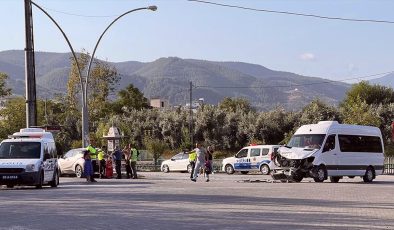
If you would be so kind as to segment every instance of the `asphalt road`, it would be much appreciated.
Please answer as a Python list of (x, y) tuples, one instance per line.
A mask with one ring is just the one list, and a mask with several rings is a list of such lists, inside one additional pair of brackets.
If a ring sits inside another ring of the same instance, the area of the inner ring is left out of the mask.
[(60, 186), (56, 188), (45, 187), (41, 190), (28, 187), (16, 187), (10, 190), (3, 186), (0, 192), (0, 229), (167, 229), (315, 229), (394, 229), (394, 176), (379, 176), (374, 183), (366, 184), (359, 178), (343, 180), (339, 183), (316, 183), (306, 180), (300, 183), (266, 183), (270, 176), (254, 175), (237, 175), (213, 174), (209, 183), (200, 179), (196, 182), (189, 181), (187, 173), (156, 173), (140, 172), (142, 178), (137, 180), (123, 179), (99, 179), (97, 183), (87, 183), (82, 179), (67, 177), (60, 177)]

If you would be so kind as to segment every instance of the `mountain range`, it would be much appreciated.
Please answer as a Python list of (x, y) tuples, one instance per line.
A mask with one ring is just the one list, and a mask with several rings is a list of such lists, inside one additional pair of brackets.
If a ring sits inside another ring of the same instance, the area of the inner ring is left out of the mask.
[[(247, 99), (259, 110), (268, 110), (279, 105), (289, 110), (298, 109), (307, 104), (312, 100), (318, 98), (332, 104), (338, 104), (344, 97), (350, 85), (340, 82), (333, 82), (329, 80), (320, 78), (303, 76), (288, 72), (271, 70), (260, 65), (238, 62), (220, 62), (190, 59), (184, 59), (176, 57), (168, 57), (145, 63), (136, 61), (120, 62), (106, 62), (116, 68), (121, 80), (117, 86), (117, 90), (125, 88), (128, 84), (132, 84), (140, 89), (147, 98), (161, 98), (168, 101), (171, 105), (178, 105), (187, 103), (189, 99), (189, 82), (193, 81), (193, 99), (204, 98), (204, 103), (216, 104), (226, 97), (242, 97)], [(71, 64), (71, 53), (64, 53), (35, 52), (37, 92), (38, 96), (50, 98), (56, 93), (65, 93)], [(25, 90), (24, 75), (24, 52), (19, 50), (0, 51), (0, 71), (9, 75), (8, 85), (13, 89), (13, 94), (24, 95)]]

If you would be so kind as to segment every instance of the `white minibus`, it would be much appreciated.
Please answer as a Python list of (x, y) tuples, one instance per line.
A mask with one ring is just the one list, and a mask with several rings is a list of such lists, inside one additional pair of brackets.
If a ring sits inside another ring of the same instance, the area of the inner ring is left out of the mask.
[(366, 182), (372, 182), (375, 177), (383, 173), (384, 155), (384, 146), (380, 129), (376, 127), (344, 124), (340, 124), (336, 121), (321, 121), (316, 124), (310, 124), (301, 126), (294, 134), (287, 145), (280, 147), (277, 153), (274, 157), (274, 162), (279, 168), (274, 171), (272, 175), (274, 179), (283, 180), (287, 180), (299, 182), (305, 177), (311, 177), (317, 182), (322, 182), (329, 178), (331, 182), (335, 183), (345, 176), (352, 178), (359, 176)]

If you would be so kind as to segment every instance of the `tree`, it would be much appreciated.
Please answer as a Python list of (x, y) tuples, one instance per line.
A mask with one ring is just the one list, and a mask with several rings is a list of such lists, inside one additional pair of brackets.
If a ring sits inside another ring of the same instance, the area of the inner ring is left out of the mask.
[(394, 103), (394, 92), (392, 88), (387, 87), (379, 85), (372, 85), (365, 81), (353, 85), (347, 93), (345, 98), (341, 106), (345, 106), (348, 104), (353, 102), (358, 101), (358, 97), (362, 102), (363, 100), (368, 105), (374, 105)]
[(2, 139), (7, 138), (7, 136), (13, 133), (18, 131), (26, 126), (26, 110), (25, 99), (21, 97), (17, 97), (19, 98), (14, 98), (7, 101), (4, 108), (0, 110), (0, 117), (3, 119), (0, 119), (0, 135)]
[(381, 123), (379, 116), (379, 115), (376, 110), (376, 109), (371, 106), (370, 106), (364, 101), (362, 101), (360, 97), (356, 97), (355, 100), (347, 104), (347, 106), (341, 108), (341, 111), (344, 123), (348, 124), (367, 125), (379, 127)]
[(8, 79), (8, 75), (4, 73), (1, 73), (0, 71), (0, 98), (3, 97), (11, 95), (11, 89), (6, 87), (6, 80)]
[(113, 110), (116, 114), (120, 114), (123, 113), (123, 109), (134, 109), (139, 110), (150, 107), (148, 103), (148, 99), (144, 97), (143, 93), (140, 92), (138, 88), (134, 87), (132, 83), (124, 89), (118, 92), (118, 99), (113, 104)]
[(251, 111), (253, 111), (253, 109), (249, 101), (243, 98), (235, 98), (225, 97), (222, 102), (219, 103), (219, 108), (228, 112), (234, 112), (238, 110), (243, 111), (241, 112), (247, 113)]
[(158, 159), (167, 149), (168, 151), (168, 146), (165, 141), (159, 139), (155, 139), (150, 137), (148, 137), (144, 139), (144, 144), (146, 148), (149, 152), (153, 153), (154, 157), (154, 161), (155, 169), (156, 170)]

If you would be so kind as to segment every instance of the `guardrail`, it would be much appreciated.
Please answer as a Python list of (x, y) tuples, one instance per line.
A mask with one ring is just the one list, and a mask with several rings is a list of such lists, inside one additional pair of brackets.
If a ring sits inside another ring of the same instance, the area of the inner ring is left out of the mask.
[(383, 174), (390, 175), (394, 175), (394, 157), (386, 157), (384, 163), (384, 169)]

